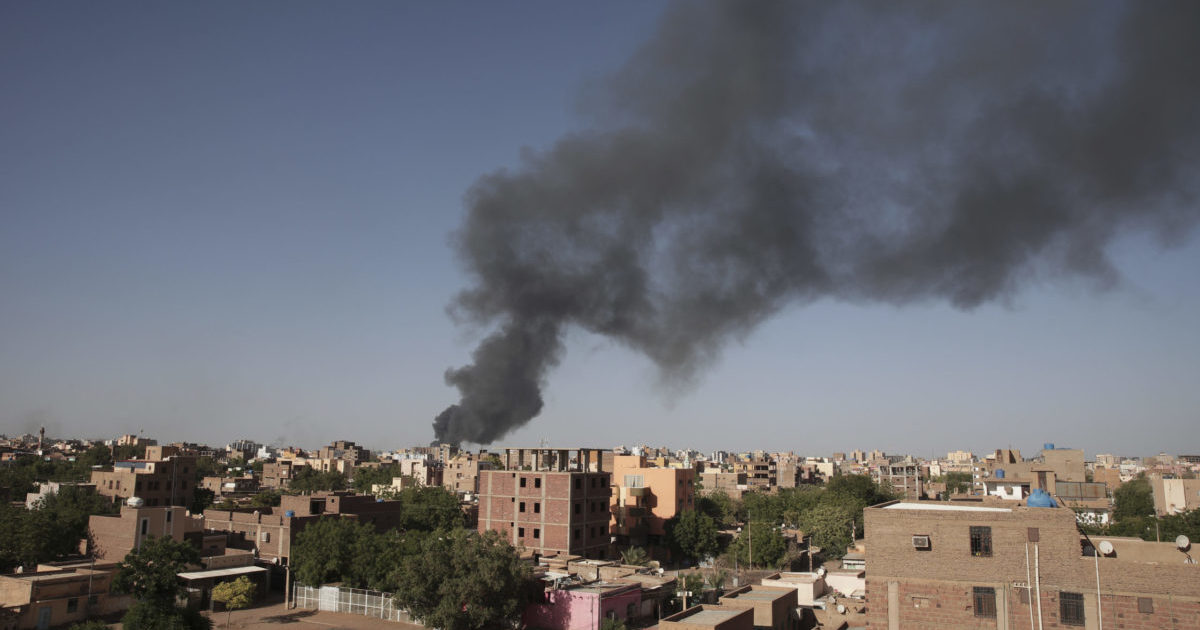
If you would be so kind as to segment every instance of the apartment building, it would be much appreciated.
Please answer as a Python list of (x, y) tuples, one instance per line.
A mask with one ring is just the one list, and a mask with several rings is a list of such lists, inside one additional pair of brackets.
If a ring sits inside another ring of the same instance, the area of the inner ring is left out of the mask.
[(357, 445), (352, 441), (339, 440), (333, 442), (329, 445), (319, 449), (316, 459), (327, 460), (342, 460), (350, 462), (353, 464), (370, 461), (371, 457), (369, 451)]
[(299, 467), (295, 465), (293, 461), (289, 459), (281, 459), (274, 462), (268, 462), (263, 464), (260, 483), (263, 488), (280, 489), (287, 488)]
[(1136, 539), (1087, 537), (1080, 534), (1073, 511), (1057, 507), (1036, 507), (1004, 502), (967, 504), (899, 501), (865, 509), (867, 559), (867, 616), (870, 629), (926, 629), (993, 628), (1004, 630), (1069, 627), (1098, 628), (1200, 628), (1200, 566), (1187, 563), (1189, 557), (1170, 543), (1154, 543)]
[(619, 455), (614, 457), (612, 476), (614, 487), (610, 505), (611, 517), (610, 525), (612, 534), (617, 538), (619, 543), (637, 545), (658, 544), (665, 533), (665, 523), (683, 511), (694, 508), (695, 483), (696, 475), (694, 469), (648, 466), (644, 456), (632, 455)]
[(463, 452), (448, 460), (443, 470), (442, 483), (444, 487), (460, 496), (467, 493), (477, 494), (479, 490), (479, 473), (484, 470), (493, 470), (492, 462), (487, 459), (489, 455), (485, 452), (477, 453)]
[(870, 473), (875, 483), (888, 485), (906, 499), (915, 500), (921, 499), (924, 491), (920, 465), (910, 457), (897, 457), (878, 461), (870, 466)]
[(610, 505), (612, 494), (611, 473), (601, 468), (601, 451), (590, 449), (506, 449), (505, 461), (525, 464), (505, 470), (480, 471), (478, 531), (497, 530), (515, 546), (520, 546), (540, 555), (569, 554), (598, 559), (607, 557), (609, 546)]
[(146, 459), (114, 462), (112, 471), (92, 471), (91, 483), (95, 485), (98, 493), (115, 501), (136, 496), (143, 499), (147, 507), (172, 505), (189, 506), (193, 500), (196, 456), (180, 454), (179, 448), (168, 446), (149, 446), (146, 451)]

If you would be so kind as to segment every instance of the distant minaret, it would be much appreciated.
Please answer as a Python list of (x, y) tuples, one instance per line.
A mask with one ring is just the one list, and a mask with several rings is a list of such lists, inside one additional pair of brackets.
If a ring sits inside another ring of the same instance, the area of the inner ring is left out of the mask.
[(39, 431), (39, 435), (38, 452), (39, 456), (44, 455), (43, 445), (45, 433), (45, 428), (41, 427)]

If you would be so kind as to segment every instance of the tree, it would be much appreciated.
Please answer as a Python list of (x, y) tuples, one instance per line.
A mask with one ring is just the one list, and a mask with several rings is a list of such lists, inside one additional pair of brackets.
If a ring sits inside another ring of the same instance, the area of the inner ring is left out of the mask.
[(1133, 518), (1147, 516), (1154, 516), (1155, 512), (1153, 496), (1153, 491), (1148, 480), (1139, 477), (1123, 484), (1113, 493), (1114, 504), (1113, 519), (1118, 522), (1129, 520)]
[(280, 506), (282, 493), (280, 491), (272, 489), (266, 489), (251, 497), (250, 502), (251, 506), (259, 508), (268, 507), (276, 507)]
[(472, 630), (486, 627), (511, 626), (518, 621), (528, 599), (527, 583), (530, 579), (530, 570), (517, 554), (515, 549), (496, 532), (490, 530), (481, 535), (467, 529), (456, 529), (429, 535), (422, 540), (419, 553), (407, 557), (394, 578), (397, 585), (395, 600), (423, 625), (448, 630)]
[(738, 520), (740, 507), (736, 501), (723, 491), (718, 490), (706, 496), (700, 497), (696, 503), (697, 510), (713, 518), (716, 523), (722, 526), (730, 526)]
[(403, 505), (401, 527), (406, 530), (432, 531), (438, 529), (464, 528), (466, 522), (465, 517), (456, 495), (442, 486), (404, 488), (394, 499), (401, 501)]
[(376, 536), (372, 527), (357, 520), (331, 516), (319, 519), (309, 524), (297, 534), (291, 549), (292, 568), (298, 581), (309, 586), (318, 586), (331, 582), (343, 582), (352, 587), (363, 588), (361, 574), (357, 572), (355, 549), (364, 546), (362, 539)]
[(622, 563), (628, 565), (644, 566), (649, 561), (649, 557), (645, 549), (635, 546), (621, 551)]
[(130, 552), (120, 564), (110, 586), (113, 593), (132, 595), (137, 601), (121, 621), (126, 630), (149, 630), (161, 628), (200, 630), (211, 628), (211, 621), (195, 612), (177, 607), (176, 600), (186, 595), (186, 591), (177, 578), (177, 574), (200, 562), (198, 551), (186, 542), (177, 542), (167, 537), (148, 537), (142, 543), (141, 547)]
[(373, 485), (388, 485), (392, 483), (393, 478), (401, 476), (401, 471), (399, 466), (395, 464), (386, 464), (378, 466), (360, 466), (355, 469), (352, 484), (355, 490), (361, 493), (370, 493)]
[(852, 506), (841, 505), (831, 502), (824, 502), (802, 514), (801, 527), (812, 539), (812, 543), (821, 548), (822, 554), (829, 558), (841, 558), (853, 541), (850, 530), (854, 517), (854, 510)]
[(346, 479), (339, 471), (318, 471), (310, 466), (304, 466), (295, 471), (292, 479), (287, 488), (294, 493), (343, 490), (346, 486)]
[(197, 485), (193, 490), (193, 500), (188, 509), (194, 514), (202, 514), (204, 510), (214, 505), (215, 501), (215, 493), (211, 490)]
[(225, 581), (213, 587), (211, 594), (212, 599), (223, 603), (227, 611), (227, 622), (226, 627), (230, 626), (232, 610), (246, 608), (252, 603), (257, 587), (248, 577), (243, 575), (232, 581)]
[(949, 495), (965, 493), (971, 488), (972, 482), (972, 477), (970, 472), (948, 472), (945, 476), (947, 499), (949, 499)]
[(694, 510), (688, 510), (667, 522), (668, 534), (685, 557), (689, 558), (702, 559), (717, 553), (719, 548), (716, 522), (709, 516)]
[(731, 552), (736, 554), (738, 561), (749, 566), (778, 566), (786, 556), (787, 550), (787, 543), (776, 527), (770, 523), (750, 523), (734, 542), (731, 546)]

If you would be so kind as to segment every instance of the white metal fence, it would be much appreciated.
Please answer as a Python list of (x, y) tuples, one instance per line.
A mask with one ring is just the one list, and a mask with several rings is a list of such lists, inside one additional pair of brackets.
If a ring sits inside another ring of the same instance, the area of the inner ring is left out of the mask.
[(405, 611), (394, 606), (392, 594), (344, 587), (330, 586), (314, 587), (296, 584), (293, 588), (293, 598), (297, 608), (355, 614), (380, 619), (413, 623)]

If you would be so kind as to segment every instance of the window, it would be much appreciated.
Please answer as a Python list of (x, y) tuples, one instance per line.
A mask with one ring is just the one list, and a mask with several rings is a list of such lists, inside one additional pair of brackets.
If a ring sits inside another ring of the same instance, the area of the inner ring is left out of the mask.
[(535, 528), (534, 530), (533, 528), (533, 538), (538, 539), (540, 538), (540, 529)]
[(577, 541), (581, 539), (581, 528), (577, 528), (573, 530), (573, 539)]
[(67, 602), (67, 613), (73, 613), (77, 612), (78, 608), (78, 598), (70, 598)]
[(1083, 595), (1078, 593), (1060, 592), (1060, 622), (1066, 625), (1077, 625), (1081, 626), (1085, 624)]
[(521, 477), (519, 485), (523, 488), (526, 487), (527, 483), (527, 479), (525, 477)]
[(1153, 599), (1150, 597), (1139, 597), (1137, 601), (1138, 603), (1138, 609), (1139, 613), (1151, 614), (1154, 612)]
[(96, 605), (98, 602), (98, 595), (91, 595), (88, 599), (88, 606), (90, 607)]
[(537, 488), (541, 488), (542, 483), (542, 479), (540, 477), (534, 479), (534, 487)]
[(624, 485), (628, 488), (639, 488), (644, 487), (644, 475), (624, 475)]
[(577, 502), (575, 503), (574, 504), (574, 514), (579, 515), (577, 514), (581, 514), (581, 503)]
[(995, 618), (997, 614), (995, 589), (991, 587), (973, 587), (974, 613), (974, 617), (991, 618)]
[(519, 528), (518, 529), (518, 536), (522, 538), (525, 536), (525, 531), (523, 527)]
[(988, 557), (992, 556), (992, 547), (991, 528), (986, 526), (970, 526), (970, 533), (971, 555), (978, 557)]
[(540, 513), (540, 503), (535, 502), (533, 505), (533, 509), (534, 513)]
[(143, 518), (141, 521), (141, 535), (144, 536), (148, 534), (149, 519)]
[(166, 513), (166, 520), (167, 524), (172, 522), (173, 512), (172, 510), (168, 510)]
[(575, 481), (575, 489), (580, 490), (578, 489), (582, 489), (582, 478), (576, 478)]
[(519, 512), (524, 513), (526, 510), (526, 506), (525, 502), (520, 502), (519, 505)]

